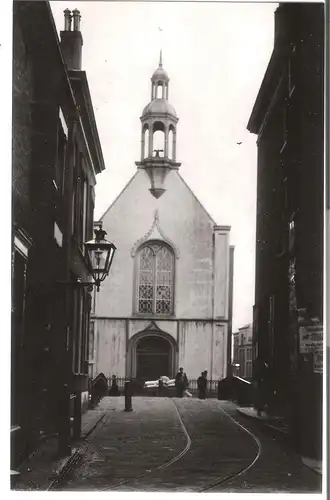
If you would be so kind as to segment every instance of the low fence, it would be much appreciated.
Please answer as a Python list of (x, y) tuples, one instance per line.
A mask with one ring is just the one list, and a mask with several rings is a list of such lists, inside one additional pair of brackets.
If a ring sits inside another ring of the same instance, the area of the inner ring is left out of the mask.
[[(242, 406), (252, 406), (256, 400), (255, 390), (251, 382), (236, 376), (232, 376), (221, 380), (208, 380), (206, 398), (217, 398), (223, 400), (231, 400), (236, 402)], [(175, 387), (165, 387), (161, 392), (158, 387), (154, 388), (144, 388), (144, 380), (138, 379), (131, 379), (133, 392), (133, 395), (138, 396), (160, 396), (171, 397), (175, 396)], [(198, 394), (197, 379), (188, 379), (189, 383), (188, 390), (195, 398)], [(119, 395), (123, 395), (125, 383), (127, 379), (123, 377), (118, 377), (116, 380), (119, 392)], [(110, 391), (112, 379), (108, 378), (108, 387)]]
[[(159, 394), (159, 388), (144, 388), (144, 380), (134, 378), (136, 379), (128, 379), (132, 382), (134, 395), (152, 396), (159, 395), (167, 397), (175, 396), (175, 387), (164, 387), (164, 388), (161, 394)], [(218, 380), (208, 380), (207, 383), (207, 397), (217, 397), (218, 389)], [(197, 396), (198, 392), (197, 383), (197, 379), (188, 379), (189, 385), (187, 389), (192, 394)], [(129, 380), (123, 377), (117, 377), (116, 381), (120, 395), (124, 394), (125, 381)], [(108, 392), (109, 394), (112, 382), (111, 376), (108, 380)]]

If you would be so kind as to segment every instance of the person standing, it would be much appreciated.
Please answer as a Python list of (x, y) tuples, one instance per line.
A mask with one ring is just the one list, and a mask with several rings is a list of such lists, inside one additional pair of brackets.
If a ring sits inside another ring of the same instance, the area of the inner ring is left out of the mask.
[(119, 387), (118, 387), (116, 375), (112, 375), (112, 380), (111, 387), (109, 391), (109, 395), (112, 396), (120, 396)]
[(207, 377), (208, 373), (206, 369), (204, 372), (205, 382), (205, 397), (206, 399), (207, 389), (207, 381), (208, 383)]
[(198, 393), (199, 400), (200, 399), (206, 399), (207, 378), (207, 371), (203, 371), (197, 381)]
[(187, 374), (183, 372), (183, 368), (181, 366), (175, 378), (176, 396), (182, 398), (186, 389), (188, 386), (188, 380), (186, 375)]

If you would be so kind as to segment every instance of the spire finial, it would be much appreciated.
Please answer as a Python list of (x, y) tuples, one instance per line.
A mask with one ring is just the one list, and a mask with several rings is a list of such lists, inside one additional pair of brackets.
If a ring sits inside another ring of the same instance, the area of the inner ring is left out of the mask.
[(160, 53), (159, 64), (159, 68), (162, 68), (163, 67), (162, 56), (162, 49), (160, 49)]

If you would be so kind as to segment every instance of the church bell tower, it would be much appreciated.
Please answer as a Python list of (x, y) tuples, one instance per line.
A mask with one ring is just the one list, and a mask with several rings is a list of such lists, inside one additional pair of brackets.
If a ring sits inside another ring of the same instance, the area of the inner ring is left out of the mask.
[(166, 176), (170, 170), (177, 170), (181, 164), (176, 162), (176, 131), (178, 120), (175, 110), (172, 105), (168, 102), (169, 90), (169, 78), (166, 71), (163, 68), (161, 50), (160, 55), (159, 66), (153, 74), (151, 80), (151, 101), (144, 109), (140, 119), (142, 124), (141, 133), (141, 160), (135, 163), (139, 169), (145, 169), (150, 178), (151, 184), (150, 192), (155, 198), (159, 198), (165, 191), (164, 182)]

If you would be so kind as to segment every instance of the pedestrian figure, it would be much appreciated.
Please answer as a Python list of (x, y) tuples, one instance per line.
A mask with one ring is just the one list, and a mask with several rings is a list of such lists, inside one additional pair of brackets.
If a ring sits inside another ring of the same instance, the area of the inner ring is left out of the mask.
[(187, 378), (186, 373), (183, 372), (183, 368), (181, 366), (175, 378), (175, 382), (176, 392), (177, 397), (182, 398), (189, 384)]
[(199, 400), (200, 399), (206, 399), (207, 380), (207, 371), (203, 371), (197, 381), (198, 393)]
[(207, 385), (208, 379), (207, 381), (208, 371), (206, 370), (204, 371), (205, 379), (205, 391), (207, 395)]
[(120, 396), (119, 388), (118, 387), (117, 380), (115, 375), (112, 375), (112, 380), (111, 387), (109, 393), (110, 396)]

